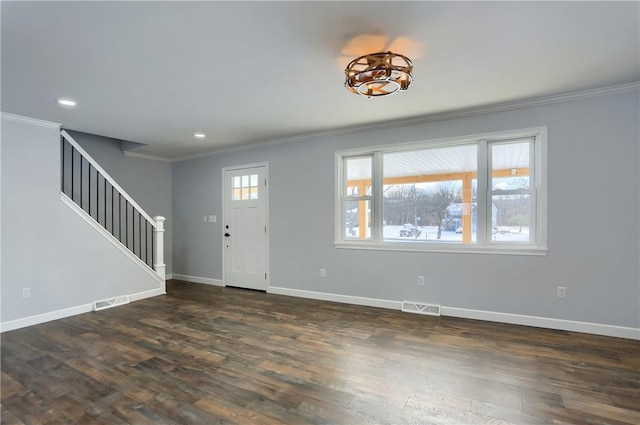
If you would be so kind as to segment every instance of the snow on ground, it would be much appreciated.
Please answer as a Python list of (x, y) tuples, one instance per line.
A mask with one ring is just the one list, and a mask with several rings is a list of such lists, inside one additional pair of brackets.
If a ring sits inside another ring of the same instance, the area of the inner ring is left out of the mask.
[[(441, 234), (441, 239), (437, 240), (437, 226), (428, 226), (418, 227), (421, 231), (421, 235), (417, 237), (400, 237), (400, 231), (403, 226), (394, 226), (390, 225), (383, 227), (383, 236), (385, 241), (416, 242), (462, 242), (462, 234), (451, 231), (443, 230)], [(507, 227), (501, 226), (492, 234), (492, 240), (500, 242), (529, 242), (529, 228), (523, 227), (521, 233), (518, 226)], [(476, 234), (472, 234), (472, 240), (476, 242)], [(356, 226), (353, 233), (358, 234), (358, 229)], [(346, 229), (346, 235), (349, 236), (348, 229)]]

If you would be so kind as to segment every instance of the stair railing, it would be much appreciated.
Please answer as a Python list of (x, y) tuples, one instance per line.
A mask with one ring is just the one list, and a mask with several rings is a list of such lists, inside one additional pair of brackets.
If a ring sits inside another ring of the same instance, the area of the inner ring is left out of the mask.
[(61, 133), (61, 192), (89, 216), (96, 223), (117, 240), (143, 263), (150, 268), (164, 280), (165, 274), (165, 265), (163, 259), (163, 235), (165, 218), (161, 216), (150, 217), (135, 201), (64, 129)]

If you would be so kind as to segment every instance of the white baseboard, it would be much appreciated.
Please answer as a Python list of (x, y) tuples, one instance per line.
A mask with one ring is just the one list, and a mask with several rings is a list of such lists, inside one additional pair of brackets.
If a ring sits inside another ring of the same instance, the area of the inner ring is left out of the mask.
[[(441, 306), (441, 316), (447, 316), (544, 328), (640, 340), (640, 328), (635, 328), (551, 318), (451, 307)], [(400, 310), (402, 305), (402, 301), (397, 301), (362, 297), (319, 292), (272, 286), (267, 289), (268, 293), (349, 304)], [(0, 333), (30, 326), (92, 311), (94, 306), (90, 303), (64, 309), (0, 323)], [(224, 286), (222, 280), (185, 275), (173, 274), (172, 279), (218, 286)], [(129, 295), (132, 302), (166, 293), (163, 287)]]
[(178, 280), (194, 283), (198, 283), (211, 285), (216, 286), (226, 286), (222, 280), (202, 277), (178, 274), (173, 273), (172, 276), (173, 279)]
[(446, 316), (513, 324), (576, 332), (593, 334), (631, 339), (640, 340), (640, 328), (635, 328), (576, 321), (542, 317), (468, 309), (441, 306), (441, 315)]
[(268, 293), (305, 298), (343, 303), (366, 306), (400, 310), (402, 303), (399, 301), (395, 301), (379, 299), (345, 295), (319, 292), (271, 286), (267, 289)]
[[(68, 317), (86, 313), (93, 311), (93, 303), (88, 303), (77, 306), (40, 314), (23, 318), (0, 323), (0, 333), (1, 333), (27, 327)], [(158, 288), (128, 295), (132, 302), (164, 294), (166, 294), (163, 288)]]
[(154, 289), (141, 292), (130, 295), (129, 296), (131, 302), (142, 300), (144, 299), (166, 294), (166, 292), (164, 288), (156, 288), (158, 289)]
[(166, 280), (170, 280), (174, 279), (174, 275), (172, 274), (166, 274), (165, 277), (165, 282)]
[[(542, 317), (478, 310), (441, 306), (441, 315), (446, 316), (504, 323), (592, 334), (640, 340), (640, 328), (625, 327)], [(398, 301), (344, 295), (278, 287), (270, 287), (266, 292), (270, 293), (326, 301), (330, 301), (364, 306), (385, 308), (397, 310), (401, 310), (402, 302)]]
[(0, 332), (5, 332), (39, 324), (60, 319), (93, 311), (93, 303), (88, 303), (77, 306), (40, 314), (19, 319), (3, 322), (0, 325)]

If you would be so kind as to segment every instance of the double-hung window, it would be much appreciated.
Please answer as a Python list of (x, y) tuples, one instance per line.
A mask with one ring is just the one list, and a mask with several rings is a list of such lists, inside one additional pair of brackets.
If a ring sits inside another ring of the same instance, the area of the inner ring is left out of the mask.
[(539, 128), (497, 134), (483, 135), (456, 140), (440, 140), (408, 145), (395, 145), (337, 153), (336, 245), (340, 247), (357, 248), (468, 252), (521, 253), (540, 254), (546, 251), (546, 129)]

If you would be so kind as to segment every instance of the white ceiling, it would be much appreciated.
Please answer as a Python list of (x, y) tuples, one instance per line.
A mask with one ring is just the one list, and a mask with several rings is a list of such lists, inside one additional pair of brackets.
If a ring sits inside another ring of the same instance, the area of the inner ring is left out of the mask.
[[(242, 145), (284, 139), (304, 134), (398, 120), (478, 106), (629, 83), (640, 81), (639, 2), (140, 2), (1, 2), (1, 102), (2, 111), (61, 123), (66, 128), (147, 144), (137, 152), (173, 158)], [(343, 68), (352, 57), (391, 47), (414, 59), (414, 82), (407, 92), (376, 99), (356, 96), (345, 90)], [(60, 96), (77, 100), (77, 107), (70, 109), (55, 104)], [(200, 130), (207, 138), (197, 141), (192, 135)]]

